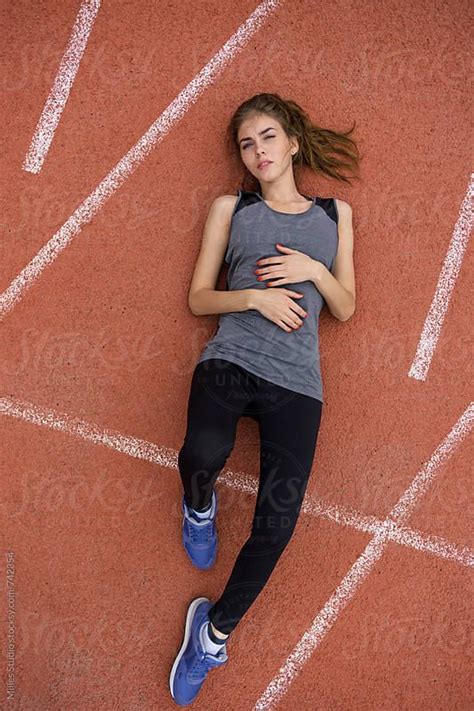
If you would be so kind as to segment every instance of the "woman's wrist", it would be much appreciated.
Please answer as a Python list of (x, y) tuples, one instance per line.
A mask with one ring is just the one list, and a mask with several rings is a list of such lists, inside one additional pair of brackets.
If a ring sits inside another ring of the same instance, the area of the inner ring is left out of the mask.
[(324, 264), (317, 260), (313, 260), (314, 262), (313, 267), (313, 271), (311, 279), (317, 288), (325, 271), (328, 271)]
[(247, 289), (247, 301), (248, 307), (247, 305), (248, 310), (257, 309), (258, 300), (262, 290), (250, 288), (251, 289)]

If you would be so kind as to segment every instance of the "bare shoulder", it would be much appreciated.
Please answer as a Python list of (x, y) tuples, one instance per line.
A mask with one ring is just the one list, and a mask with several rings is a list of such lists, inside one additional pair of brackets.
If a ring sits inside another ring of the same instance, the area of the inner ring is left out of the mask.
[(350, 205), (350, 204), (343, 200), (335, 198), (336, 205), (340, 216), (347, 217), (351, 217), (352, 213), (352, 209)]
[(211, 205), (210, 210), (222, 219), (230, 221), (232, 214), (238, 200), (238, 196), (236, 195), (225, 194), (215, 198)]
[(350, 204), (343, 200), (339, 199), (335, 199), (336, 204), (339, 216), (338, 221), (337, 228), (339, 240), (339, 249), (350, 250), (352, 249), (354, 237), (353, 230), (352, 208), (351, 208)]
[(203, 243), (206, 253), (206, 260), (208, 257), (207, 250), (207, 246), (210, 245), (212, 249), (217, 248), (225, 247), (229, 241), (232, 216), (234, 208), (238, 199), (237, 195), (222, 195), (213, 199), (210, 205), (204, 227)]
[(215, 289), (230, 237), (232, 215), (238, 196), (234, 195), (222, 195), (213, 199), (208, 212), (203, 231), (200, 250), (195, 267), (189, 292), (189, 304), (193, 299), (194, 294), (202, 288)]

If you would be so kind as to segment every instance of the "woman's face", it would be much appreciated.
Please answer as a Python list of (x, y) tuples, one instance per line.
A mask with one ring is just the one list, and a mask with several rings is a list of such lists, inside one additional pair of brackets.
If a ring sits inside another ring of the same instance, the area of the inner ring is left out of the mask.
[[(273, 117), (263, 114), (258, 114), (246, 119), (240, 126), (237, 138), (239, 145), (241, 159), (248, 170), (260, 182), (270, 182), (279, 177), (287, 170), (292, 168), (292, 153), (296, 152), (298, 145), (296, 138), (289, 138), (278, 121)], [(267, 165), (263, 164), (268, 161)]]

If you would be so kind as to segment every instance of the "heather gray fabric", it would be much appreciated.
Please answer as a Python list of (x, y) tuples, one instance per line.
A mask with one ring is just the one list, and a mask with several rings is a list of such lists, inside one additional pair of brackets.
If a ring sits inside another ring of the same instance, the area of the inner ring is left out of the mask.
[[(253, 309), (245, 311), (220, 314), (218, 326), (214, 336), (207, 342), (196, 364), (210, 358), (220, 358), (236, 363), (256, 375), (290, 390), (308, 395), (324, 402), (318, 338), (319, 314), (324, 303), (322, 295), (311, 280), (281, 286), (302, 293), (302, 297), (293, 297), (308, 313), (301, 328), (288, 332)], [(296, 249), (325, 264), (331, 271), (338, 247), (338, 212), (334, 198), (311, 197), (313, 204), (306, 212), (295, 214), (279, 212), (270, 207), (257, 192), (238, 190), (239, 198), (233, 211), (229, 241), (224, 261), (229, 265), (227, 277), (227, 290), (281, 288), (277, 286), (269, 287), (256, 279), (257, 259), (285, 254), (274, 245), (278, 243)]]

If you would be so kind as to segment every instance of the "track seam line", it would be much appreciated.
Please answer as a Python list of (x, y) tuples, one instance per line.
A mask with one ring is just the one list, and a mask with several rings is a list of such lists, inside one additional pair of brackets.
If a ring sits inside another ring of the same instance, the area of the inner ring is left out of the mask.
[(96, 18), (100, 7), (100, 0), (83, 0), (77, 15), (68, 44), (61, 60), (59, 68), (37, 125), (28, 151), (22, 166), (23, 170), (36, 174), (40, 172), (53, 139), (74, 82)]
[(262, 711), (273, 708), (288, 691), (291, 685), (327, 634), (381, 558), (392, 538), (391, 533), (397, 525), (403, 524), (409, 517), (433, 483), (442, 466), (452, 455), (471, 431), (474, 418), (474, 402), (471, 402), (451, 430), (432, 455), (415, 476), (410, 485), (397, 502), (371, 540), (315, 618), (255, 704), (252, 711)]
[[(12, 398), (5, 397), (0, 399), (0, 414), (59, 431), (109, 448), (129, 456), (145, 460), (163, 467), (178, 470), (178, 452), (143, 439), (124, 435), (118, 431), (102, 428), (97, 425), (52, 409), (39, 406), (33, 403)], [(365, 533), (378, 534), (384, 530), (388, 539), (398, 544), (454, 562), (464, 566), (474, 567), (474, 551), (467, 546), (458, 546), (439, 536), (426, 534), (394, 522), (387, 532), (385, 522), (374, 516), (363, 514), (349, 507), (330, 503), (320, 498), (305, 495), (301, 509), (303, 514), (316, 518), (321, 518)], [(258, 478), (241, 472), (227, 469), (220, 473), (218, 482), (240, 492), (256, 496), (258, 491)]]
[(59, 229), (45, 244), (14, 279), (4, 292), (0, 294), (0, 319), (10, 312), (27, 291), (36, 281), (45, 268), (52, 264), (62, 251), (67, 247), (86, 224), (90, 222), (108, 200), (134, 172), (151, 152), (183, 117), (204, 91), (219, 75), (231, 61), (245, 46), (267, 18), (271, 10), (278, 7), (280, 0), (264, 0), (223, 46), (186, 86), (159, 116), (144, 134), (79, 206)]
[(452, 237), (441, 269), (433, 298), (424, 323), (414, 359), (409, 369), (408, 376), (420, 380), (425, 380), (428, 372), (446, 315), (453, 290), (460, 271), (469, 240), (474, 218), (473, 200), (474, 192), (474, 173), (471, 173), (470, 180), (466, 193), (462, 202), (460, 212), (454, 228)]

